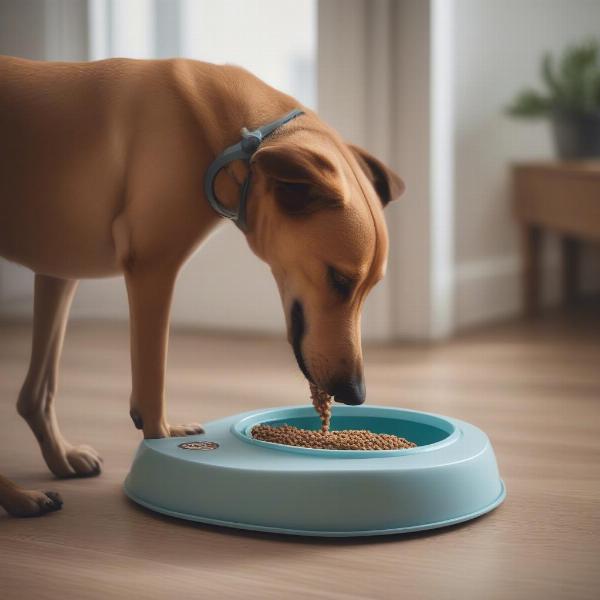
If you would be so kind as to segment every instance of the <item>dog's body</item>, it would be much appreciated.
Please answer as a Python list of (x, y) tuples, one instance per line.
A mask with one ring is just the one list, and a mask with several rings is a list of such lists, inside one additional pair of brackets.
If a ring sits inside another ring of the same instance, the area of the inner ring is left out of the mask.
[[(180, 436), (201, 431), (200, 425), (170, 426), (166, 420), (163, 398), (170, 301), (178, 270), (221, 219), (204, 199), (202, 181), (208, 166), (224, 148), (238, 141), (242, 126), (254, 128), (277, 119), (299, 105), (294, 99), (273, 89), (242, 69), (184, 60), (160, 61), (109, 60), (95, 63), (42, 63), (0, 56), (0, 255), (36, 272), (33, 345), (30, 367), (18, 401), (18, 410), (33, 429), (49, 467), (59, 478), (99, 474), (101, 460), (93, 448), (71, 445), (60, 435), (54, 411), (58, 365), (69, 308), (78, 279), (124, 274), (130, 306), (132, 370), (131, 416), (146, 437)], [(388, 250), (381, 206), (401, 192), (401, 182), (369, 155), (347, 145), (306, 108), (305, 114), (284, 126), (263, 144), (253, 159), (247, 238), (251, 249), (270, 265), (279, 287), (295, 354), (306, 376), (341, 401), (356, 403), (364, 399), (360, 342), (360, 310), (365, 294), (382, 275)], [(24, 492), (0, 477), (0, 502), (13, 514), (37, 514), (59, 507), (59, 499), (36, 492)], [(219, 196), (233, 209), (247, 168), (235, 164), (218, 181)]]

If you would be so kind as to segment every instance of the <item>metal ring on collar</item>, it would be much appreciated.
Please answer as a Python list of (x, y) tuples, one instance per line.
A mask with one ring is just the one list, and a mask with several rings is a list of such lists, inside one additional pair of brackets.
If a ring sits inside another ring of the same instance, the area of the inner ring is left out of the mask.
[(246, 214), (247, 200), (250, 184), (251, 176), (249, 172), (243, 183), (237, 210), (229, 209), (218, 199), (214, 188), (216, 177), (221, 170), (230, 163), (237, 160), (242, 160), (249, 163), (252, 156), (258, 149), (263, 140), (270, 135), (277, 129), (288, 122), (303, 114), (303, 110), (295, 109), (283, 117), (255, 130), (251, 131), (244, 127), (241, 132), (243, 140), (225, 149), (213, 162), (207, 170), (204, 179), (204, 190), (207, 201), (218, 214), (233, 221), (240, 230), (245, 231), (247, 226)]

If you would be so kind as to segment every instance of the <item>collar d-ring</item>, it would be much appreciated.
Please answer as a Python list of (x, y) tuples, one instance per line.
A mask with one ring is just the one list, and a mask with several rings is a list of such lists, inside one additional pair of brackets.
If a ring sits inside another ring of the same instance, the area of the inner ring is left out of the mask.
[(204, 190), (207, 201), (218, 214), (231, 220), (242, 232), (247, 230), (247, 201), (251, 178), (250, 170), (242, 184), (239, 202), (237, 210), (228, 209), (217, 197), (215, 190), (215, 181), (218, 174), (225, 166), (234, 161), (241, 160), (249, 164), (252, 156), (258, 149), (263, 140), (272, 134), (275, 130), (304, 113), (301, 109), (294, 109), (283, 117), (273, 122), (267, 124), (255, 130), (249, 131), (245, 126), (241, 131), (242, 137), (241, 141), (225, 149), (212, 163), (207, 170), (204, 179)]

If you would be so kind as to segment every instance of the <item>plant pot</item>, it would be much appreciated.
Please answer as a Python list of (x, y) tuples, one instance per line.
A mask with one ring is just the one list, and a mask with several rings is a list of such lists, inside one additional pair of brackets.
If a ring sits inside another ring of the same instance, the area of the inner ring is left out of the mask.
[(600, 157), (600, 111), (593, 113), (579, 113), (562, 111), (553, 113), (552, 120), (555, 142), (559, 158), (568, 160)]

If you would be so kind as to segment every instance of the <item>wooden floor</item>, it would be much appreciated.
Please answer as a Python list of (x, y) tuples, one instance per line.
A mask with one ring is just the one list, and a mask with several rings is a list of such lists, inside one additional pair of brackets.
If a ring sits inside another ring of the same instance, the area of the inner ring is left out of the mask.
[[(365, 348), (369, 402), (443, 413), (475, 423), (490, 434), (508, 490), (507, 501), (493, 513), (469, 523), (430, 533), (359, 540), (317, 540), (241, 532), (181, 522), (140, 509), (126, 499), (120, 489), (139, 438), (128, 417), (129, 371), (126, 325), (72, 323), (67, 335), (58, 412), (64, 430), (71, 441), (88, 443), (100, 450), (106, 460), (103, 474), (97, 479), (56, 481), (47, 473), (31, 433), (17, 416), (14, 405), (29, 353), (29, 326), (0, 324), (0, 472), (28, 487), (59, 490), (66, 502), (62, 511), (39, 519), (19, 520), (0, 514), (0, 595), (1, 599), (213, 598), (316, 598), (337, 599), (394, 598), (598, 598), (600, 586), (600, 314), (587, 313), (576, 315), (553, 315), (534, 322), (509, 324), (466, 335), (446, 345)], [(171, 421), (208, 420), (253, 408), (306, 402), (306, 387), (293, 364), (291, 352), (283, 341), (177, 333), (172, 336), (168, 384)]]

